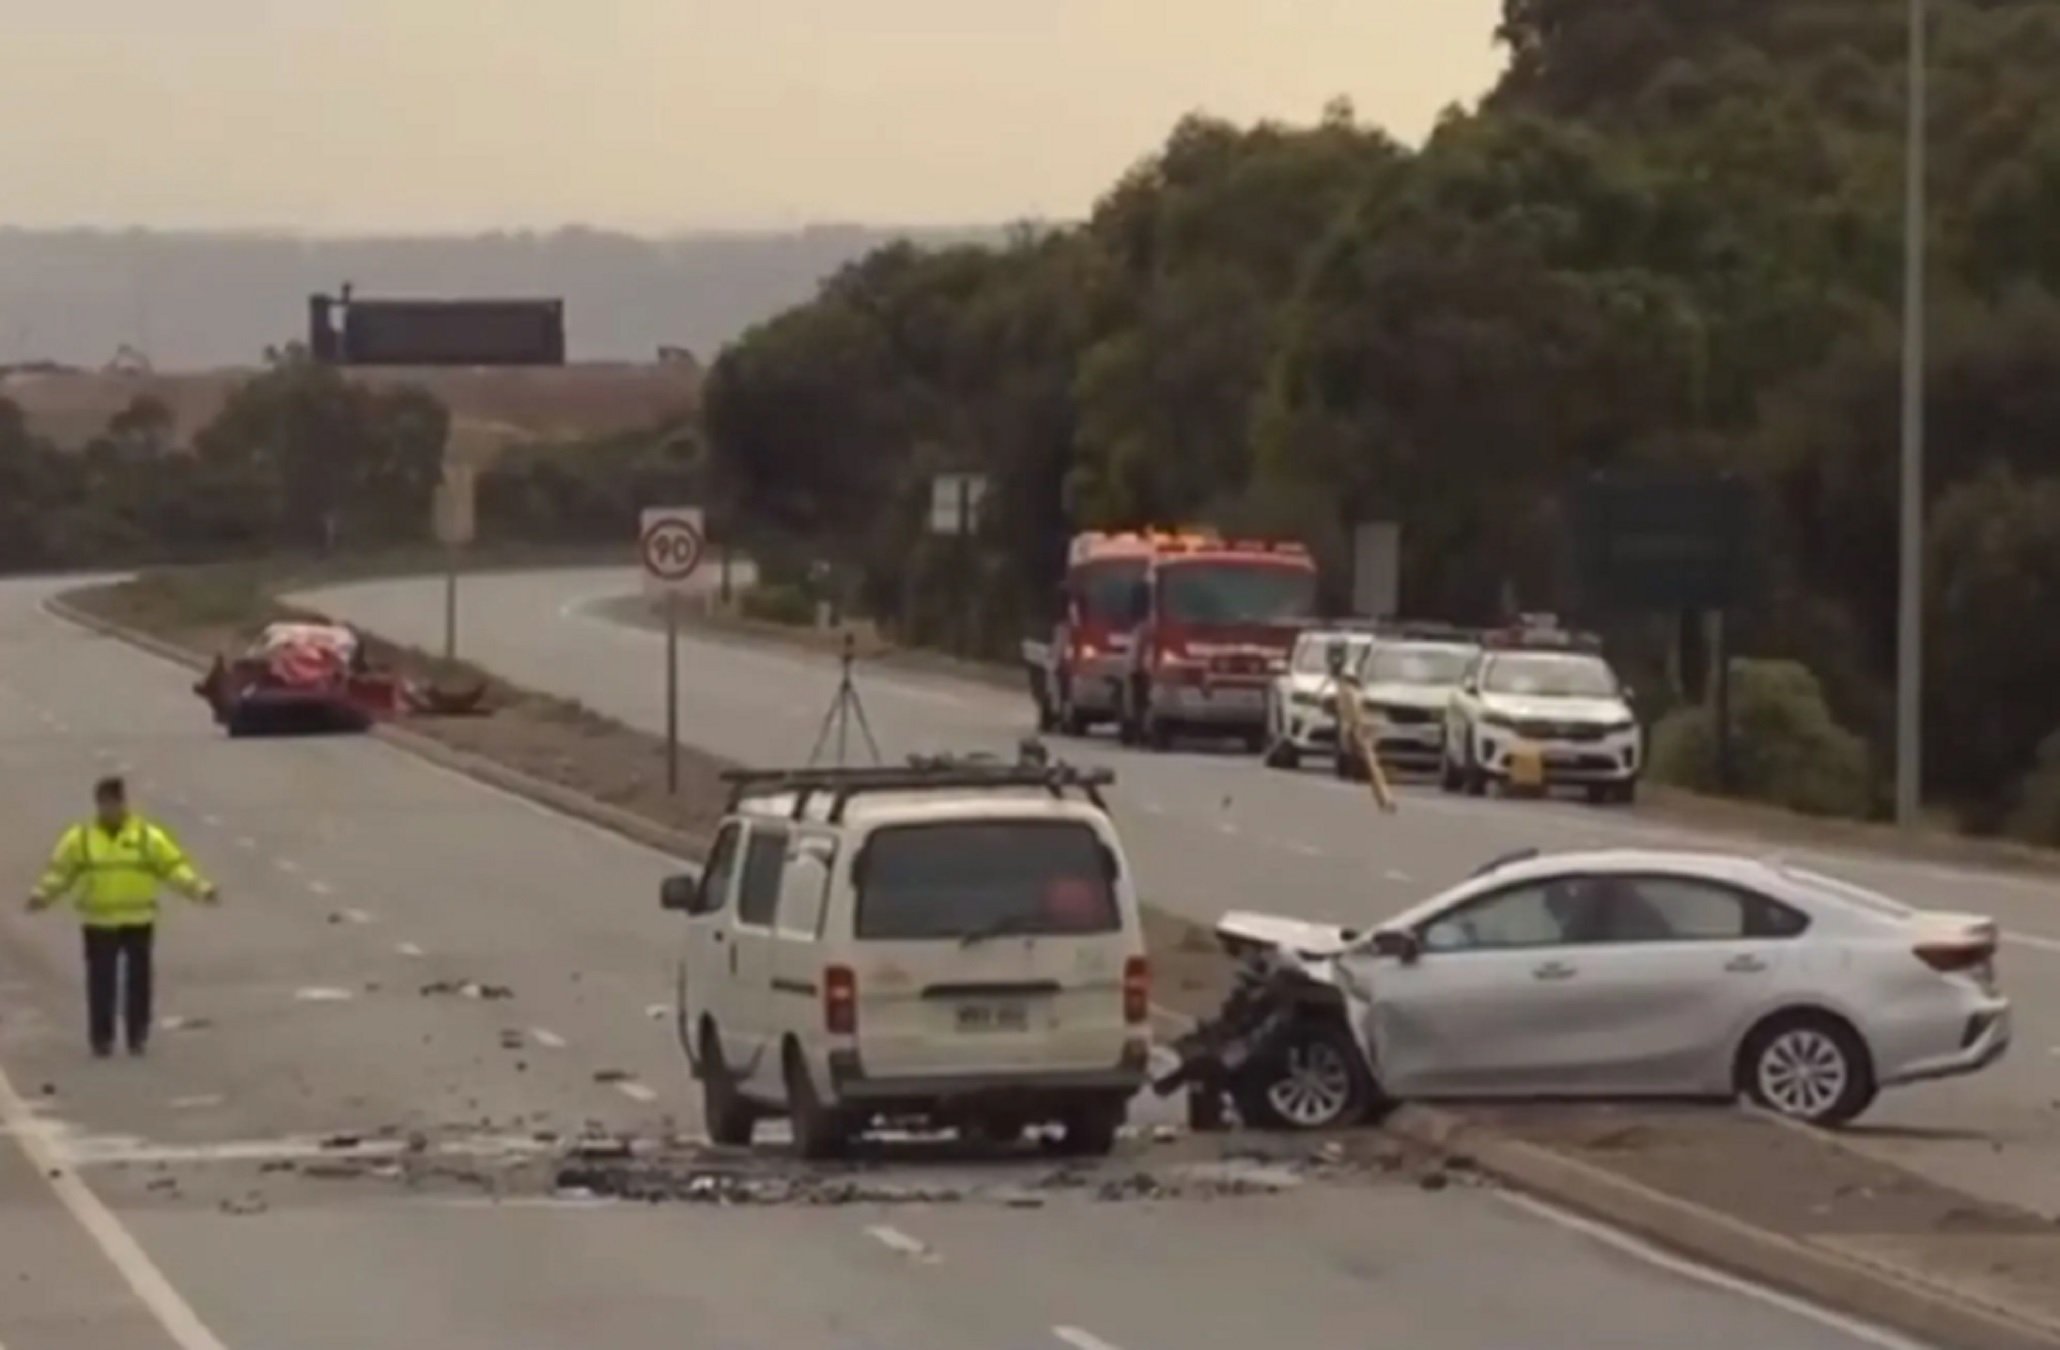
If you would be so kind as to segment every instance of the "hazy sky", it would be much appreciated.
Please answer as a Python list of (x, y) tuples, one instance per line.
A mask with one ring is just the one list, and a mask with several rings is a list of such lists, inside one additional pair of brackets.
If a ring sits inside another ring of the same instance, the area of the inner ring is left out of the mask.
[(1497, 0), (536, 0), (0, 0), (0, 222), (29, 225), (286, 226), (316, 231), (551, 226), (572, 221), (634, 229), (843, 220), (941, 224), (1076, 215), (1186, 111), (1310, 121), (1333, 94), (1350, 95), (1362, 116), (1414, 141), (1445, 104), (1477, 97), (1500, 67), (1491, 39)]

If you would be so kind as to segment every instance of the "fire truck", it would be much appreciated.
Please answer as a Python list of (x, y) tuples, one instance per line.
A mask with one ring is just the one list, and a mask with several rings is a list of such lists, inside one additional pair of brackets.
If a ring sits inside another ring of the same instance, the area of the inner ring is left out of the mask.
[(1124, 660), (1117, 716), (1123, 742), (1164, 750), (1182, 732), (1239, 737), (1256, 753), (1266, 745), (1266, 695), (1273, 679), (1284, 670), (1296, 636), (1316, 615), (1319, 572), (1306, 547), (1291, 541), (1191, 536), (1158, 542), (1132, 595), (1136, 627)]
[(1080, 736), (1097, 723), (1115, 723), (1121, 714), (1121, 686), (1128, 669), (1128, 654), (1136, 622), (1136, 597), (1160, 541), (1209, 538), (1201, 532), (1097, 531), (1077, 534), (1069, 545), (1066, 576), (1059, 593), (1058, 616), (1050, 640), (1027, 640), (1021, 647), (1041, 730)]

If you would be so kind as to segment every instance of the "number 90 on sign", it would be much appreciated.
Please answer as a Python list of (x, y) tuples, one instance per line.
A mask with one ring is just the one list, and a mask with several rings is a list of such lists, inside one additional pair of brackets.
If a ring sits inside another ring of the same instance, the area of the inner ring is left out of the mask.
[(698, 568), (705, 550), (705, 539), (701, 523), (701, 512), (694, 508), (647, 509), (640, 524), (639, 548), (641, 567), (649, 582), (660, 587), (675, 587), (685, 582)]

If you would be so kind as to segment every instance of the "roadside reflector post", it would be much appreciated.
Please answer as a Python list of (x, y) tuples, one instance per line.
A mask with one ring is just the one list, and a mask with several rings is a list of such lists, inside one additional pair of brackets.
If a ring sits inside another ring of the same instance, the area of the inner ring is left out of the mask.
[(647, 508), (641, 513), (638, 550), (647, 594), (662, 604), (665, 627), (664, 683), (667, 783), (668, 795), (677, 795), (679, 788), (679, 604), (707, 549), (701, 508), (683, 506)]

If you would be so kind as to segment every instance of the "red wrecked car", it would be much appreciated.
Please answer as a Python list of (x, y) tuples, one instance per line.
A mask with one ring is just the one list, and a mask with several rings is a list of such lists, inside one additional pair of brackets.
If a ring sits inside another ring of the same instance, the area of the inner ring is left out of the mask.
[(214, 720), (232, 736), (364, 732), (376, 721), (411, 714), (463, 715), (483, 712), (485, 682), (457, 691), (442, 690), (371, 666), (363, 639), (351, 626), (318, 622), (281, 622), (267, 625), (238, 657), (217, 659), (193, 690), (210, 705)]

